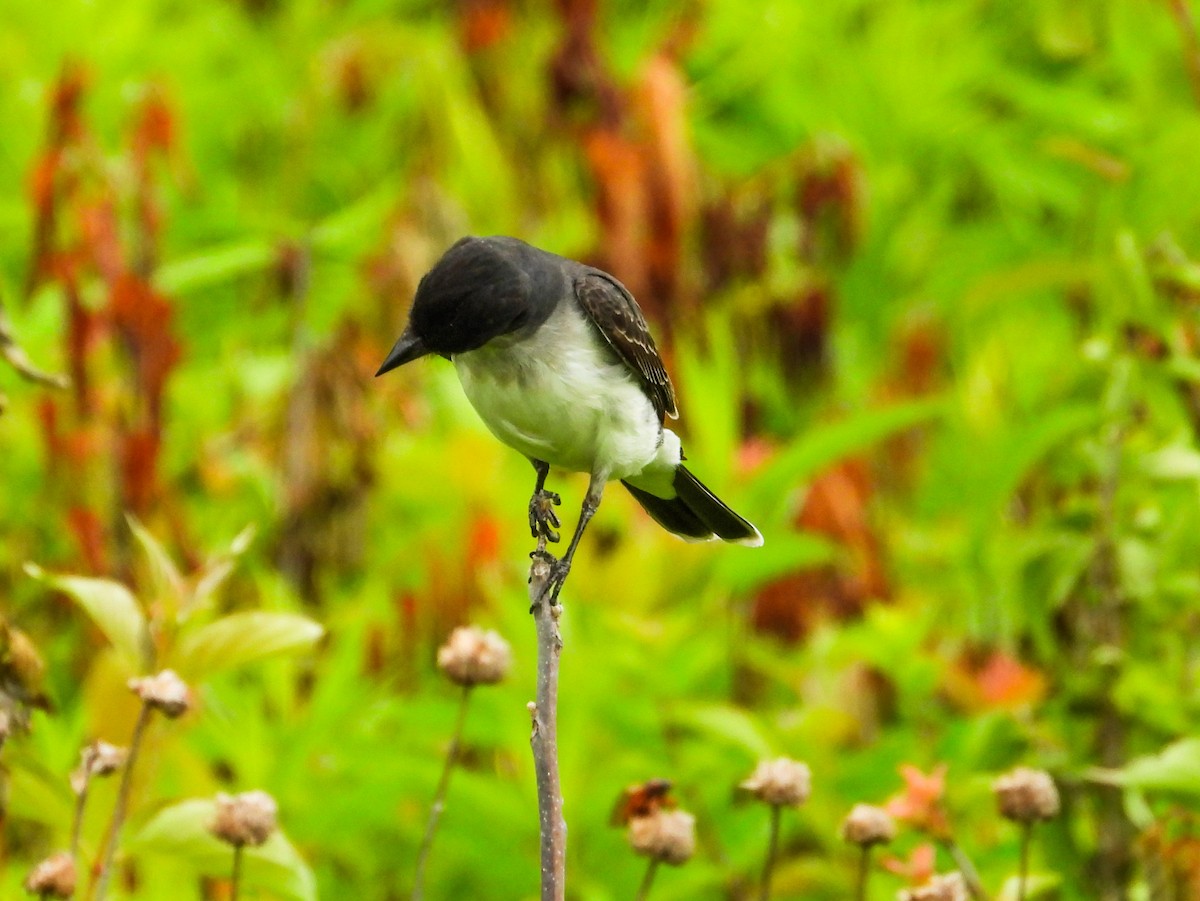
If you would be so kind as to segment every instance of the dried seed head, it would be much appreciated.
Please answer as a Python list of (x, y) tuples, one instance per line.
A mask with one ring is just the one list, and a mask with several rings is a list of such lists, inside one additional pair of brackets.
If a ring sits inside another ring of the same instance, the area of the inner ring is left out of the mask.
[(276, 829), (277, 805), (270, 795), (262, 791), (252, 791), (232, 796), (223, 793), (217, 794), (217, 813), (208, 830), (219, 839), (235, 846), (257, 846), (263, 844)]
[(191, 705), (189, 688), (172, 670), (166, 669), (154, 676), (131, 679), (128, 683), (129, 689), (139, 696), (145, 704), (159, 711), (169, 718), (177, 718), (187, 711)]
[(1001, 816), (1016, 822), (1028, 824), (1040, 820), (1050, 820), (1058, 814), (1060, 807), (1059, 793), (1051, 776), (1045, 771), (1019, 767), (997, 779), (993, 786)]
[(26, 891), (44, 897), (69, 899), (75, 891), (77, 878), (76, 867), (72, 855), (66, 852), (59, 852), (37, 864), (27, 876), (24, 885)]
[(806, 764), (786, 758), (779, 758), (774, 760), (760, 762), (752, 775), (741, 783), (739, 787), (751, 793), (758, 799), (768, 804), (780, 806), (799, 806), (807, 800), (811, 787), (811, 771)]
[(82, 794), (92, 776), (102, 777), (114, 773), (124, 765), (128, 750), (100, 740), (85, 746), (81, 753), (80, 766), (70, 775), (70, 784), (76, 795)]
[(916, 888), (903, 890), (898, 894), (899, 901), (967, 901), (968, 896), (964, 880), (960, 873), (953, 872), (945, 875), (935, 875), (926, 885)]
[(8, 713), (4, 710), (0, 708), (0, 747), (2, 747), (6, 739), (9, 737), (11, 729), (11, 721)]
[(895, 837), (896, 829), (894, 820), (883, 808), (866, 804), (856, 804), (844, 820), (841, 827), (841, 835), (845, 841), (865, 848), (877, 844), (887, 844)]
[(500, 682), (506, 675), (511, 665), (511, 653), (509, 644), (496, 632), (470, 626), (456, 628), (437, 653), (437, 665), (453, 683), (463, 686), (473, 686)]
[(679, 866), (693, 856), (695, 848), (695, 817), (682, 810), (660, 809), (650, 815), (631, 819), (628, 829), (628, 838), (634, 852), (661, 862)]

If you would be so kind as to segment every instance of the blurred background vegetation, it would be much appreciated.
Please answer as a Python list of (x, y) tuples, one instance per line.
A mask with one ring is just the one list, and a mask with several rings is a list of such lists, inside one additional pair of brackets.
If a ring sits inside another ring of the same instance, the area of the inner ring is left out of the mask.
[[(836, 833), (852, 803), (882, 802), (902, 789), (898, 765), (947, 766), (946, 801), (955, 835), (995, 895), (1017, 867), (1018, 831), (995, 816), (990, 781), (1018, 762), (1051, 770), (1064, 797), (1064, 815), (1040, 831), (1033, 858), (1039, 898), (1200, 898), (1200, 574), (1195, 550), (1200, 529), (1200, 61), (1192, 0), (697, 0), (687, 3), (616, 0), (212, 0), (4, 0), (0, 17), (0, 292), (13, 333), (35, 364), (73, 379), (67, 391), (37, 386), (1, 366), (0, 611), (46, 661), (40, 689), (4, 657), (8, 704), (37, 701), (29, 732), (4, 746), (6, 800), (0, 894), (15, 898), (31, 862), (66, 843), (73, 801), (66, 778), (86, 740), (126, 743), (137, 708), (123, 681), (146, 664), (87, 617), (47, 572), (113, 579), (130, 586), (154, 623), (157, 661), (190, 661), (198, 710), (154, 729), (134, 793), (116, 896), (144, 899), (224, 898), (221, 871), (155, 815), (174, 802), (259, 787), (273, 793), (301, 862), (250, 872), (254, 897), (404, 898), (458, 698), (432, 666), (436, 648), (455, 624), (479, 621), (511, 640), (517, 667), (505, 685), (477, 692), (429, 877), (431, 898), (529, 899), (537, 895), (537, 823), (528, 736), (534, 648), (524, 591), (529, 464), (488, 436), (437, 359), (373, 382), (423, 271), (461, 234), (505, 233), (612, 270), (633, 290), (655, 326), (681, 397), (681, 431), (696, 472), (763, 529), (763, 550), (680, 544), (614, 491), (591, 529), (565, 596), (561, 736), (573, 899), (631, 898), (644, 868), (607, 820), (623, 786), (665, 776), (700, 823), (697, 859), (658, 878), (655, 898), (748, 898), (766, 842), (767, 818), (732, 792), (760, 758), (785, 753), (812, 765), (813, 797), (785, 826), (776, 898), (847, 898), (857, 858)], [(251, 611), (302, 614), (326, 632), (199, 663), (181, 619), (202, 572), (225, 579), (199, 622)], [(99, 845), (113, 789), (99, 786), (83, 831), (86, 854)], [(559, 473), (551, 478), (573, 517), (586, 483)], [(903, 860), (929, 838), (908, 830), (888, 852)], [(905, 877), (881, 872), (876, 897), (892, 897)]]

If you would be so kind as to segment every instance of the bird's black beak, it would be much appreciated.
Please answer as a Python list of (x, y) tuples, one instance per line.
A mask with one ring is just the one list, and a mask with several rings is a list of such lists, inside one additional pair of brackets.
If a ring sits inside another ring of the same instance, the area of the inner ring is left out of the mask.
[(410, 327), (406, 327), (377, 372), (376, 377), (407, 363), (426, 355), (430, 352), (421, 339), (414, 334)]

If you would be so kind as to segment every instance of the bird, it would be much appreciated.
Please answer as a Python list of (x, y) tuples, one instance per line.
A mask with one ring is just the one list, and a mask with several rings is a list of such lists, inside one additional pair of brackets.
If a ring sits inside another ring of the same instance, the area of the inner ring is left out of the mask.
[(676, 394), (640, 307), (625, 286), (609, 273), (506, 236), (464, 237), (452, 245), (419, 282), (405, 327), (376, 373), (377, 377), (429, 354), (450, 359), (469, 402), (495, 438), (529, 458), (537, 477), (528, 507), (531, 536), (557, 543), (561, 523), (554, 509), (562, 499), (545, 487), (551, 466), (590, 475), (574, 535), (560, 560), (543, 551), (552, 568), (546, 587), (553, 607), (587, 526), (597, 511), (607, 482), (619, 480), (653, 519), (668, 531), (688, 541), (720, 540), (755, 547), (763, 544), (762, 533), (701, 483), (685, 465), (681, 440), (664, 422), (678, 417)]

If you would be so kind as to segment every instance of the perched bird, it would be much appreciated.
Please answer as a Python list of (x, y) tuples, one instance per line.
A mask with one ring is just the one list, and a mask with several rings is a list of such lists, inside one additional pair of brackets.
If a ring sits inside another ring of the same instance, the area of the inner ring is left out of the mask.
[(680, 439), (662, 424), (665, 417), (678, 418), (675, 394), (641, 310), (627, 289), (612, 275), (508, 237), (465, 237), (453, 245), (420, 281), (406, 327), (376, 374), (380, 375), (432, 352), (452, 360), (469, 401), (494, 436), (526, 456), (536, 469), (536, 486), (528, 508), (532, 536), (558, 542), (557, 495), (544, 489), (550, 465), (591, 475), (576, 531), (563, 557), (551, 565), (552, 603), (557, 596), (587, 524), (598, 509), (606, 482), (619, 479), (658, 524), (688, 541), (719, 539), (757, 547), (764, 541), (759, 531), (710, 492), (684, 465)]

